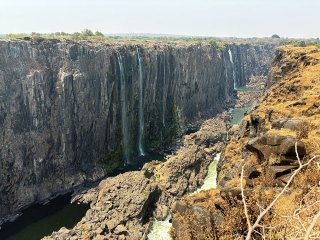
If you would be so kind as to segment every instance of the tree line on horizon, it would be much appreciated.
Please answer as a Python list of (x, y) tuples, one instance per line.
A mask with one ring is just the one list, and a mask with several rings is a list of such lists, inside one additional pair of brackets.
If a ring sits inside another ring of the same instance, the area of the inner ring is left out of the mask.
[(63, 39), (82, 40), (91, 40), (89, 39), (96, 40), (101, 40), (105, 38), (105, 36), (102, 32), (98, 31), (93, 32), (92, 30), (88, 29), (84, 29), (83, 31), (79, 32), (70, 33), (62, 32), (58, 32), (46, 34), (33, 32), (30, 34), (23, 33), (11, 34), (7, 34), (6, 37), (10, 39), (15, 38), (24, 38), (28, 37), (33, 39), (40, 38), (52, 38)]
[(64, 32), (46, 33), (40, 33), (32, 32), (31, 34), (23, 33), (12, 33), (1, 36), (8, 39), (26, 39), (38, 40), (42, 38), (45, 39), (59, 39), (64, 40), (66, 39), (78, 41), (85, 40), (99, 41), (114, 40), (129, 40), (148, 41), (150, 40), (163, 41), (182, 42), (180, 43), (189, 42), (194, 42), (199, 45), (206, 44), (222, 49), (224, 48), (224, 44), (232, 43), (234, 42), (246, 44), (247, 43), (264, 43), (272, 39), (275, 41), (280, 41), (280, 45), (291, 45), (298, 46), (302, 47), (312, 45), (320, 47), (320, 42), (319, 38), (315, 39), (306, 39), (304, 40), (285, 38), (280, 37), (278, 34), (274, 34), (268, 38), (250, 38), (244, 39), (233, 37), (227, 38), (205, 37), (182, 37), (163, 36), (159, 37), (147, 36), (108, 36), (99, 31), (93, 31), (89, 29), (85, 29), (80, 32), (68, 33)]

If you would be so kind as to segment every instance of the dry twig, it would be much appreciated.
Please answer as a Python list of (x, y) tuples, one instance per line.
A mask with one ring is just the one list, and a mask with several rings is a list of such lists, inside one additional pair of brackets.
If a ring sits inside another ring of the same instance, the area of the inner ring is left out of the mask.
[[(244, 193), (243, 180), (244, 171), (245, 163), (242, 167), (241, 176), (241, 190), (242, 200), (244, 207), (244, 211), (247, 222), (248, 227), (248, 231), (246, 236), (246, 240), (250, 240), (252, 238), (252, 234), (254, 233), (256, 228), (260, 226), (260, 222), (263, 218), (271, 209), (279, 199), (286, 191), (297, 174), (305, 167), (309, 165), (312, 161), (318, 157), (319, 156), (315, 156), (310, 159), (307, 163), (303, 164), (302, 163), (298, 153), (297, 146), (297, 141), (295, 144), (295, 149), (296, 155), (299, 165), (298, 169), (296, 169), (290, 177), (287, 183), (280, 192), (268, 206), (262, 211), (261, 211), (256, 220), (253, 224), (251, 224), (250, 219), (248, 212), (248, 208), (246, 202)], [(313, 222), (315, 222), (313, 227), (311, 223), (307, 231), (307, 233), (310, 227), (310, 232), (311, 232), (319, 217), (316, 218), (318, 214), (320, 215), (320, 213), (318, 213), (315, 217), (315, 218)], [(310, 237), (306, 238), (304, 239), (310, 239), (308, 238)]]

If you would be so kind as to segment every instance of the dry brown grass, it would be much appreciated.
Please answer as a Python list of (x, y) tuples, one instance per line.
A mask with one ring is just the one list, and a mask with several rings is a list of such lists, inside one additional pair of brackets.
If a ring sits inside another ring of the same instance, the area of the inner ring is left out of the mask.
[[(320, 49), (315, 47), (308, 47), (302, 48), (290, 46), (280, 48), (283, 56), (271, 69), (272, 75), (280, 81), (269, 89), (265, 96), (261, 98), (258, 108), (254, 110), (254, 114), (265, 120), (263, 134), (281, 135), (285, 136), (289, 135), (298, 138), (306, 144), (307, 154), (305, 161), (313, 156), (320, 155)], [(313, 227), (308, 239), (320, 239), (320, 220), (316, 218), (320, 210), (320, 160), (316, 159), (297, 174), (291, 184), (274, 205), (262, 219), (252, 235), (252, 239), (304, 239), (308, 234), (308, 228)], [(215, 230), (220, 239), (243, 239), (247, 234), (246, 219), (242, 205), (241, 199), (233, 198), (226, 198), (222, 201), (220, 195), (213, 195), (209, 199), (201, 202), (201, 207), (205, 208), (210, 211), (213, 216), (217, 211), (217, 204), (224, 216), (223, 225), (216, 227)], [(232, 172), (232, 179), (225, 184), (229, 187), (240, 186), (239, 167), (246, 163), (249, 167), (257, 163), (256, 157), (245, 152), (245, 145), (248, 141), (249, 137), (238, 138), (234, 135), (226, 148), (223, 157), (228, 161), (222, 166), (219, 179)], [(246, 198), (250, 220), (253, 223), (262, 211), (268, 207), (282, 188), (267, 172), (262, 172), (262, 175), (256, 183), (250, 194)], [(301, 125), (297, 131), (285, 129), (271, 129), (271, 122), (275, 119), (301, 119), (305, 124)], [(266, 115), (272, 111), (270, 121)], [(285, 70), (281, 70), (284, 66), (292, 66)], [(189, 218), (195, 217), (191, 213)], [(208, 238), (195, 238), (193, 239), (208, 239)], [(248, 115), (245, 120), (250, 120)], [(191, 199), (185, 199), (188, 203)], [(188, 224), (196, 224), (194, 221)]]
[[(320, 96), (320, 50), (313, 47), (303, 48), (289, 47), (285, 47), (281, 50), (286, 53), (286, 57), (271, 70), (274, 72), (279, 72), (279, 68), (285, 63), (293, 63), (297, 65), (291, 71), (281, 76), (282, 81), (271, 88), (256, 111), (263, 115), (269, 110), (273, 110), (272, 119), (293, 118), (305, 121), (296, 132), (286, 129), (271, 129), (268, 123), (264, 126), (269, 126), (267, 133), (282, 135), (290, 135), (302, 140), (306, 144), (308, 156), (320, 155), (320, 112), (317, 104)], [(263, 224), (265, 229), (260, 228), (256, 237), (263, 238), (260, 234), (264, 233), (265, 239), (303, 239), (306, 234), (308, 228), (316, 215), (320, 210), (320, 160), (316, 160), (297, 175), (287, 193), (281, 197), (274, 207), (271, 215), (264, 220)], [(318, 221), (313, 229), (310, 239), (320, 239), (320, 224)], [(268, 202), (262, 190), (257, 197), (253, 197), (254, 200), (261, 199), (265, 199), (258, 204), (263, 208)], [(263, 185), (267, 187), (269, 181), (265, 181)], [(301, 56), (305, 56), (305, 60), (300, 60)]]

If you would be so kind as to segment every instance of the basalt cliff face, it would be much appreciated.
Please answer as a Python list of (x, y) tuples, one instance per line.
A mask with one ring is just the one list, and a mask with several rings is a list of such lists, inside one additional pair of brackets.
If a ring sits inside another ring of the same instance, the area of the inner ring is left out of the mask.
[(173, 154), (167, 156), (165, 162), (157, 161), (153, 161), (145, 164), (142, 170), (129, 172), (105, 179), (101, 181), (98, 187), (92, 188), (76, 196), (76, 199), (81, 202), (90, 202), (90, 208), (82, 219), (74, 228), (70, 229), (63, 228), (43, 239), (50, 240), (77, 239), (94, 239), (107, 240), (111, 239), (136, 240), (144, 240), (148, 239), (148, 234), (152, 227), (152, 222), (155, 218), (159, 220), (164, 220), (167, 216), (172, 203), (183, 195), (194, 191), (202, 184), (207, 172), (207, 169), (215, 154), (223, 149), (227, 129), (230, 127), (230, 115), (226, 112), (211, 119), (205, 121), (197, 132), (185, 136), (182, 147)]
[(173, 239), (317, 239), (320, 235), (319, 215), (320, 207), (319, 201), (320, 191), (319, 183), (320, 179), (319, 159), (320, 131), (319, 127), (320, 105), (320, 51), (318, 47), (302, 47), (284, 46), (278, 50), (270, 72), (269, 84), (270, 88), (237, 127), (233, 128), (231, 139), (224, 151), (218, 165), (218, 187), (192, 196), (187, 196), (176, 202), (173, 211), (173, 226), (172, 233)]
[(266, 74), (270, 62), (273, 56), (275, 45), (228, 45), (223, 49), (207, 45), (151, 44), (117, 44), (47, 40), (32, 41), (16, 40), (7, 41), (1, 40), (0, 46), (0, 217), (3, 218), (26, 206), (72, 188), (87, 181), (94, 181), (104, 176), (113, 169), (131, 161), (139, 154), (162, 151), (189, 124), (216, 114), (232, 104), (234, 87), (243, 85), (250, 76)]

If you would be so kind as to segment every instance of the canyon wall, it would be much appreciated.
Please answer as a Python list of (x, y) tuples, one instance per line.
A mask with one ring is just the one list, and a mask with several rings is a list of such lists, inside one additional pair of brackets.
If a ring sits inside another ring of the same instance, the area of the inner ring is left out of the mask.
[(160, 152), (167, 146), (191, 123), (208, 118), (228, 107), (232, 106), (234, 98), (234, 86), (241, 86), (253, 75), (262, 75), (266, 73), (273, 56), (275, 45), (271, 44), (257, 45), (247, 45), (234, 44), (219, 48), (211, 45), (150, 43), (137, 44), (132, 43), (116, 43), (78, 42), (40, 39), (39, 41), (17, 40), (0, 40), (0, 207), (0, 215), (1, 219), (31, 204), (70, 189), (82, 183), (99, 179), (115, 168), (134, 161), (134, 157), (145, 152)]
[[(282, 239), (288, 239), (319, 238), (319, 226), (311, 225), (320, 210), (319, 200), (320, 192), (319, 182), (320, 178), (319, 163), (320, 147), (320, 126), (319, 122), (320, 112), (320, 49), (316, 46), (297, 47), (288, 45), (279, 47), (269, 75), (269, 88), (264, 94), (247, 113), (238, 126), (231, 129), (230, 140), (222, 153), (217, 169), (217, 188), (184, 197), (175, 203), (172, 213), (173, 239)], [(304, 229), (303, 225), (312, 227), (308, 235)]]

